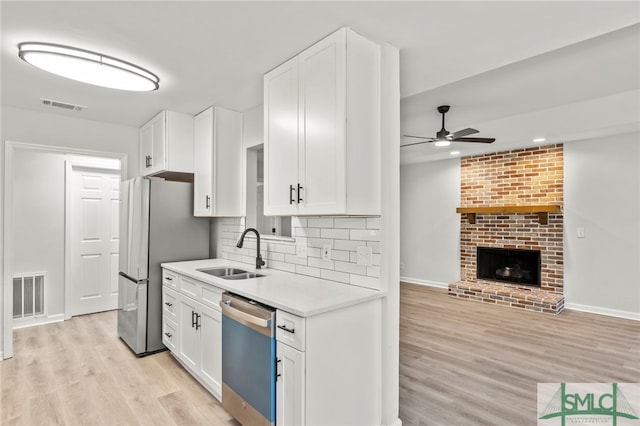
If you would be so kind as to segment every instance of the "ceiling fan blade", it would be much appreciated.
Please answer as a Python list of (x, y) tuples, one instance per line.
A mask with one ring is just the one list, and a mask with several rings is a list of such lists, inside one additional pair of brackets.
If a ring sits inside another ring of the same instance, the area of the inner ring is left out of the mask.
[(459, 138), (453, 139), (450, 141), (460, 142), (464, 142), (483, 143), (493, 143), (495, 140), (495, 138), (468, 138), (463, 137)]
[(477, 133), (479, 133), (479, 131), (475, 129), (471, 128), (466, 128), (450, 134), (447, 137), (447, 139), (454, 140), (454, 139), (466, 136)]
[(412, 138), (414, 138), (426, 140), (430, 142), (435, 140), (434, 138), (430, 137), (425, 137), (409, 135), (403, 135), (403, 137)]
[(421, 141), (408, 143), (400, 145), (401, 148), (404, 147), (410, 146), (417, 145), (421, 144), (434, 142), (435, 141), (431, 138), (419, 138), (424, 140)]

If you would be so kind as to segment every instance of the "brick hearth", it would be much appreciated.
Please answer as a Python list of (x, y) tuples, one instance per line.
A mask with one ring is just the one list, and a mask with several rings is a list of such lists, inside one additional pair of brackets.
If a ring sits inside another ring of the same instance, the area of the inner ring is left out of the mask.
[[(540, 224), (537, 214), (517, 213), (477, 214), (475, 224), (470, 223), (465, 216), (461, 215), (461, 281), (449, 285), (449, 294), (461, 298), (510, 306), (522, 309), (551, 313), (560, 313), (564, 307), (563, 284), (563, 213), (550, 213), (547, 225)], [(514, 205), (529, 206), (544, 204), (563, 206), (563, 145), (553, 145), (461, 159), (461, 207), (494, 206)], [(541, 287), (534, 287), (476, 279), (476, 252), (478, 246), (498, 248), (537, 250), (541, 251)]]

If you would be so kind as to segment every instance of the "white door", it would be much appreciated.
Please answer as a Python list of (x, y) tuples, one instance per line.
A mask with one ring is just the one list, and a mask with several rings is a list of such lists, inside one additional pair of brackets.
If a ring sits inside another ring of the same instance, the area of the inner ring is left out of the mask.
[(120, 200), (119, 184), (120, 180), (120, 172), (81, 167), (72, 167), (69, 220), (70, 228), (70, 268), (68, 280), (68, 288), (71, 293), (69, 311), (72, 316), (117, 309), (118, 305), (119, 208)]

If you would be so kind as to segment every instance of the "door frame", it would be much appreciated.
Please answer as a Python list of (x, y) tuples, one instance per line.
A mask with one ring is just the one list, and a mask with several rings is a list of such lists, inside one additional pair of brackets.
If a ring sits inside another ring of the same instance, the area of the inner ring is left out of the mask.
[(72, 188), (72, 183), (74, 168), (87, 170), (91, 170), (97, 172), (117, 172), (122, 182), (122, 164), (119, 169), (103, 163), (94, 157), (94, 158), (67, 160), (65, 162), (65, 231), (64, 254), (64, 319), (67, 320), (71, 318), (72, 293), (70, 284), (66, 278), (71, 276), (72, 265), (71, 246), (71, 228)]
[(12, 202), (13, 196), (13, 163), (14, 153), (18, 151), (30, 151), (94, 157), (101, 157), (121, 160), (121, 179), (127, 179), (127, 154), (46, 145), (26, 143), (11, 141), (5, 141), (4, 164), (4, 191), (3, 200), (4, 213), (3, 234), (4, 242), (1, 267), (3, 284), (2, 311), (2, 352), (1, 359), (11, 358), (13, 354), (13, 302), (13, 288), (12, 283), (13, 267), (13, 235), (12, 231), (13, 221), (13, 206)]

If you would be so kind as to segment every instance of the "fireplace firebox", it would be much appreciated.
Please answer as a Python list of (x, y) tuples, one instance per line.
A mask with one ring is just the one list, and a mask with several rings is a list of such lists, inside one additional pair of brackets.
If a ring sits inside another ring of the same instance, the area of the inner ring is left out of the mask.
[(540, 287), (541, 283), (541, 258), (540, 251), (534, 250), (510, 249), (482, 247), (477, 247), (477, 278), (481, 279), (505, 282), (514, 284)]

